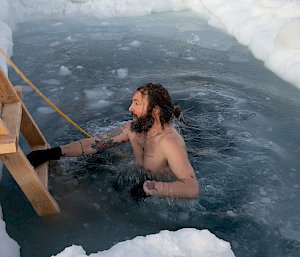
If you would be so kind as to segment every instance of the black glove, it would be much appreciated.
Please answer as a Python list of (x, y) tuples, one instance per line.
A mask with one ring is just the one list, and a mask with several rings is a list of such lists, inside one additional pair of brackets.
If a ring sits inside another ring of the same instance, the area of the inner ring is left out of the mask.
[(134, 199), (136, 201), (143, 199), (147, 197), (148, 197), (150, 196), (146, 194), (143, 189), (143, 184), (145, 181), (143, 180), (133, 186), (130, 191), (130, 194), (133, 200)]
[(59, 160), (62, 155), (62, 152), (60, 147), (56, 147), (54, 148), (42, 150), (38, 150), (30, 152), (27, 156), (27, 158), (33, 167), (35, 168), (40, 165), (47, 161), (52, 160)]

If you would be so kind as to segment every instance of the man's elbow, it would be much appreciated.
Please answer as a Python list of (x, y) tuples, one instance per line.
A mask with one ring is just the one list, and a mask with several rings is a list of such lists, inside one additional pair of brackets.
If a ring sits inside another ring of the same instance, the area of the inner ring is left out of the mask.
[(192, 185), (189, 186), (189, 192), (187, 196), (187, 198), (194, 199), (198, 198), (200, 193), (200, 188), (199, 184), (197, 180), (196, 180), (194, 181), (193, 181)]

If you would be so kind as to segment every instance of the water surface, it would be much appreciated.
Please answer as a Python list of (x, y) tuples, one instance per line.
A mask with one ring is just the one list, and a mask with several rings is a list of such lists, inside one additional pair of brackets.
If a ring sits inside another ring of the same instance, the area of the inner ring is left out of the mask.
[[(185, 227), (208, 229), (219, 237), (231, 243), (235, 255), (239, 257), (268, 256), (300, 256), (299, 194), (300, 190), (299, 160), (300, 140), (298, 132), (300, 124), (300, 92), (264, 68), (262, 63), (254, 58), (246, 47), (241, 46), (232, 38), (218, 30), (208, 26), (206, 22), (191, 12), (157, 14), (136, 18), (40, 20), (20, 24), (14, 35), (14, 61), (19, 67), (40, 89), (47, 96), (84, 129), (95, 135), (114, 128), (131, 118), (128, 109), (133, 91), (140, 84), (153, 81), (162, 83), (169, 89), (176, 105), (180, 105), (184, 114), (175, 124), (186, 140), (190, 158), (201, 187), (201, 197), (195, 201), (177, 201), (149, 198), (142, 202), (134, 202), (129, 195), (130, 184), (136, 170), (129, 144), (112, 151), (89, 157), (67, 158), (50, 164), (49, 185), (50, 191), (61, 207), (61, 215), (39, 219), (9, 174), (5, 171), (1, 185), (1, 203), (8, 233), (20, 244), (22, 257), (44, 257), (56, 254), (69, 245), (80, 244), (89, 253), (107, 249), (118, 242), (163, 230), (175, 230)], [(24, 101), (51, 145), (56, 146), (85, 137), (54, 112), (28, 87), (24, 87)], [(24, 84), (11, 69), (10, 78), (15, 85)], [(28, 148), (21, 137), (22, 147), (28, 152)]]

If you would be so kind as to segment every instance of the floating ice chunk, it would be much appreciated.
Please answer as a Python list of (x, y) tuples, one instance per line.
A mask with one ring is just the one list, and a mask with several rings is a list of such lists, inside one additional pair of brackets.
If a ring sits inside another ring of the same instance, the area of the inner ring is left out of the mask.
[(96, 100), (94, 99), (100, 100), (98, 99), (102, 100), (106, 99), (113, 95), (113, 92), (109, 90), (104, 86), (105, 87), (92, 89), (87, 90), (83, 90), (87, 98), (91, 100)]
[(101, 206), (97, 203), (93, 203), (93, 207), (94, 206), (96, 210), (99, 210)]
[(39, 107), (37, 108), (38, 112), (45, 114), (55, 113), (54, 112), (56, 111), (49, 107)]
[(174, 57), (177, 57), (178, 54), (176, 52), (168, 51), (164, 53), (166, 53), (166, 55)]
[(207, 94), (204, 92), (200, 92), (202, 91), (195, 93), (197, 94), (193, 94), (189, 95), (192, 97), (197, 96), (195, 97), (200, 96), (204, 96)]
[(70, 75), (73, 73), (65, 66), (61, 66), (59, 72), (60, 75), (65, 76)]
[(187, 57), (183, 58), (183, 59), (191, 61), (195, 60), (195, 57), (189, 56), (191, 57)]
[(90, 38), (96, 40), (118, 40), (118, 41), (122, 39), (123, 35), (124, 34), (119, 33), (105, 32), (94, 32), (94, 33), (89, 35)]
[(84, 69), (84, 67), (80, 65), (77, 65), (76, 68), (80, 70)]
[(259, 190), (261, 196), (266, 196), (267, 194), (265, 190), (263, 190), (265, 189), (261, 187)]
[(229, 130), (226, 132), (226, 136), (231, 137), (236, 136), (238, 132), (233, 130)]
[(248, 132), (242, 132), (238, 133), (240, 137), (245, 138), (251, 138), (252, 136), (252, 134)]
[(61, 22), (56, 22), (58, 23), (54, 23), (50, 26), (60, 26), (64, 24)]
[(137, 40), (132, 41), (129, 45), (135, 47), (139, 47), (141, 44), (141, 42)]
[(73, 40), (71, 36), (69, 36), (64, 39), (67, 41), (72, 41)]
[(123, 79), (127, 77), (128, 73), (128, 69), (126, 68), (120, 68), (122, 69), (118, 69), (117, 72), (117, 77)]
[(238, 215), (231, 210), (229, 210), (225, 213), (229, 216), (231, 217), (235, 217)]
[(223, 116), (221, 116), (223, 115), (219, 113), (218, 116), (218, 123), (220, 123), (224, 121), (225, 120)]
[(60, 81), (59, 81), (56, 79), (49, 79), (41, 81), (46, 84), (53, 85), (60, 85), (61, 84)]
[(91, 109), (97, 109), (105, 107), (112, 104), (112, 102), (107, 99), (113, 95), (113, 93), (104, 86), (105, 87), (88, 90), (84, 90), (84, 92), (86, 96), (89, 100), (93, 100), (88, 103), (88, 107)]
[(192, 36), (191, 40), (190, 38), (187, 39), (187, 43), (193, 44), (194, 43), (198, 43), (200, 41), (200, 37), (197, 35), (193, 33), (191, 33), (191, 38)]
[(120, 47), (119, 49), (123, 51), (127, 51), (130, 50), (130, 47)]
[(111, 105), (113, 102), (106, 100), (99, 100), (95, 102), (91, 102), (88, 104), (88, 108), (91, 109), (98, 109)]
[(267, 204), (271, 203), (271, 199), (267, 197), (263, 197), (261, 200), (262, 203)]
[(58, 41), (56, 41), (51, 43), (48, 45), (51, 47), (53, 47), (57, 46), (61, 43)]

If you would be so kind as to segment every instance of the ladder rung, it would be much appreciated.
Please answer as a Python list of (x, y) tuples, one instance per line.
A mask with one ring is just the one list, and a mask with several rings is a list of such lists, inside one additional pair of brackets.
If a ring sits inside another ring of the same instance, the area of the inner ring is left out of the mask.
[(11, 136), (16, 136), (18, 137), (20, 129), (21, 117), (22, 111), (22, 107), (21, 102), (16, 102), (18, 103), (6, 104), (4, 105), (2, 109), (2, 119), (4, 122), (9, 131)]
[(17, 150), (17, 142), (16, 137), (12, 137), (9, 135), (0, 135), (0, 154), (13, 153), (15, 153)]
[(1, 116), (2, 121), (5, 125), (9, 133), (9, 135), (1, 135), (0, 138), (0, 154), (11, 153), (16, 152), (17, 148), (18, 141), (20, 128), (21, 119), (22, 111), (22, 107), (21, 102), (17, 102), (17, 103), (8, 104), (4, 104), (2, 108), (2, 118)]

